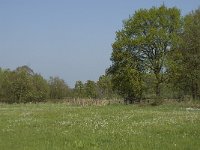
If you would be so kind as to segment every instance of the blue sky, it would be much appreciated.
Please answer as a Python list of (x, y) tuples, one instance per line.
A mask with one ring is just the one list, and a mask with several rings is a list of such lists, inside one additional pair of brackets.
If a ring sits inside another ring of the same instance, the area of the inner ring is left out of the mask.
[(127, 18), (140, 8), (149, 8), (153, 6), (160, 6), (164, 2), (166, 6), (171, 7), (176, 6), (182, 10), (182, 15), (184, 15), (200, 6), (200, 0), (0, 0), (0, 67), (14, 69), (19, 66), (26, 65), (30, 67), (36, 72), (42, 74), (47, 79), (51, 76), (58, 76), (65, 80), (67, 84), (73, 87), (76, 80), (81, 80), (85, 82), (87, 79), (98, 81), (99, 76), (105, 73), (105, 69), (111, 65), (110, 58), (112, 50), (111, 45), (114, 41), (116, 31), (122, 28), (122, 20)]

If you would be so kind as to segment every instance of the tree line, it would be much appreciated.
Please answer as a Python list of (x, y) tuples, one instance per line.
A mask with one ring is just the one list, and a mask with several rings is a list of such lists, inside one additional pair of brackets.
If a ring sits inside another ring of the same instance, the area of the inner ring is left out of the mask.
[(112, 46), (113, 50), (111, 58), (112, 64), (107, 70), (107, 72), (111, 77), (114, 89), (121, 95), (130, 102), (138, 101), (150, 97), (155, 97), (155, 103), (160, 103), (163, 98), (174, 98), (183, 99), (187, 96), (193, 99), (200, 99), (200, 29), (200, 8), (190, 13), (185, 16), (181, 16), (180, 10), (177, 7), (169, 8), (163, 5), (159, 7), (153, 7), (149, 9), (140, 9), (127, 19), (123, 21), (123, 25), (122, 29), (116, 32), (116, 39)]
[(110, 76), (106, 75), (101, 75), (103, 76), (100, 76), (98, 81), (97, 82), (89, 80), (86, 81), (86, 83), (84, 83), (81, 81), (76, 81), (75, 86), (73, 92), (73, 97), (78, 98), (83, 98), (100, 99), (116, 99), (121, 98), (113, 88), (113, 87)]
[(114, 92), (113, 92), (112, 88), (111, 79), (107, 76), (102, 75), (97, 82), (89, 80), (85, 83), (81, 81), (77, 81), (74, 88), (70, 88), (64, 80), (58, 77), (51, 77), (47, 80), (39, 74), (35, 73), (30, 67), (26, 66), (22, 66), (15, 69), (16, 70), (4, 69), (0, 68), (0, 102), (12, 103), (16, 103), (39, 102), (44, 102), (50, 99), (69, 99), (71, 98), (76, 99), (80, 99), (84, 98), (89, 99), (106, 99), (117, 98), (118, 95)]

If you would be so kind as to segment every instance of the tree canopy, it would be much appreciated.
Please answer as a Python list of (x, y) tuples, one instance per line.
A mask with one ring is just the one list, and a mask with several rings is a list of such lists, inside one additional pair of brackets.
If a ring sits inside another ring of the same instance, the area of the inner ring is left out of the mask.
[[(141, 80), (143, 73), (153, 73), (156, 79), (155, 90), (156, 95), (159, 96), (160, 94), (160, 84), (164, 82), (165, 67), (166, 61), (166, 56), (173, 46), (179, 42), (179, 35), (181, 32), (181, 21), (180, 10), (176, 8), (168, 8), (163, 5), (158, 8), (154, 7), (150, 9), (141, 9), (135, 12), (135, 14), (128, 19), (123, 22), (123, 27), (120, 31), (116, 32), (116, 39), (112, 46), (113, 48), (113, 52), (111, 57), (112, 65), (107, 71), (112, 75), (114, 83), (120, 85), (120, 90), (124, 89), (123, 91), (127, 94), (134, 93), (134, 97), (142, 88)], [(118, 76), (125, 76), (115, 80)]]

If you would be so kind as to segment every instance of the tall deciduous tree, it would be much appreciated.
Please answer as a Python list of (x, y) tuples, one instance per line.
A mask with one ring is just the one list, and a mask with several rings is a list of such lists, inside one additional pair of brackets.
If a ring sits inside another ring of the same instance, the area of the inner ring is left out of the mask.
[[(154, 7), (150, 9), (141, 9), (135, 12), (135, 14), (128, 19), (123, 22), (123, 29), (116, 33), (116, 41), (112, 44), (113, 50), (111, 59), (113, 63), (111, 67), (118, 71), (113, 72), (113, 75), (120, 71), (123, 76), (127, 78), (129, 84), (136, 84), (135, 87), (140, 87), (137, 89), (141, 90), (141, 83), (140, 81), (141, 77), (141, 73), (147, 72), (151, 72), (155, 75), (156, 81), (155, 88), (155, 92), (158, 97), (160, 96), (160, 86), (164, 79), (166, 57), (172, 46), (176, 44), (179, 40), (179, 35), (181, 28), (181, 20), (180, 11), (176, 8), (166, 8), (164, 5), (158, 8)], [(126, 83), (119, 84), (125, 89)], [(126, 68), (123, 64), (127, 61)], [(138, 81), (137, 85), (134, 80)], [(119, 60), (118, 57), (123, 57)], [(129, 62), (126, 60), (129, 59)]]

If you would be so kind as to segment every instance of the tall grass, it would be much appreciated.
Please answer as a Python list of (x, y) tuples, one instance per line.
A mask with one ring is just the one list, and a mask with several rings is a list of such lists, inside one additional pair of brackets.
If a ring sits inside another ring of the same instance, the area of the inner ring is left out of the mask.
[(180, 106), (164, 105), (155, 107), (145, 106), (141, 107), (133, 105), (119, 105), (95, 106), (69, 106), (66, 104), (56, 104), (48, 103), (46, 104), (16, 104), (10, 105), (4, 104), (0, 104), (0, 149), (3, 150), (44, 150), (56, 150), (67, 149), (71, 150), (76, 149), (97, 149), (101, 150), (108, 149), (118, 149), (155, 150), (162, 150), (166, 149), (173, 150), (180, 150), (187, 149), (196, 150), (200, 148), (200, 109), (189, 109)]

